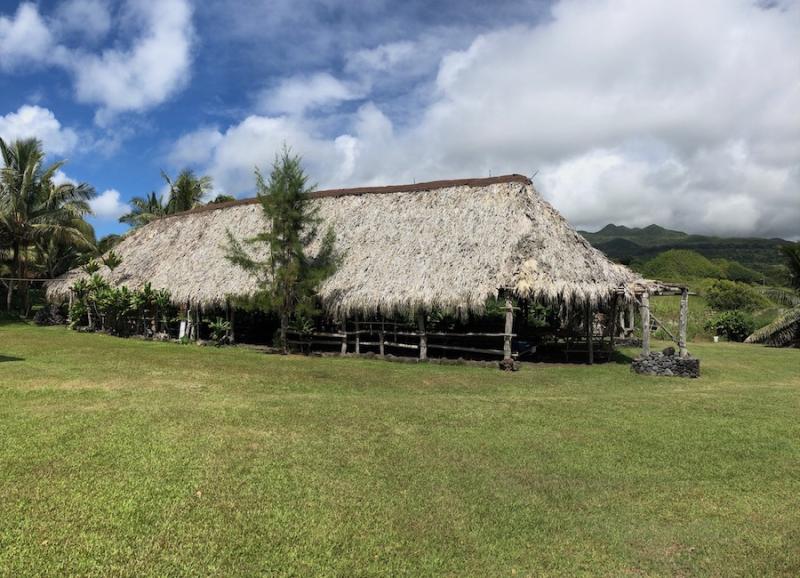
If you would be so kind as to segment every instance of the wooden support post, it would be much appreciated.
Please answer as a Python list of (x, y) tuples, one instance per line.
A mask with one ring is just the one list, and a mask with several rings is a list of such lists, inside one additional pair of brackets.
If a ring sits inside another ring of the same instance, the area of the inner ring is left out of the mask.
[(192, 314), (190, 302), (187, 301), (185, 308), (186, 318), (186, 323), (183, 336), (188, 340), (191, 339), (191, 334), (193, 322), (192, 321)]
[(588, 351), (588, 362), (591, 366), (594, 361), (593, 325), (593, 313), (591, 305), (587, 300), (585, 307), (585, 315), (586, 335)]
[(615, 295), (612, 301), (611, 316), (611, 327), (609, 332), (610, 342), (610, 349), (612, 353), (615, 348), (615, 339), (617, 335), (618, 327), (617, 323), (619, 315), (617, 315), (618, 307), (619, 295)]
[(513, 323), (513, 306), (511, 298), (506, 298), (505, 303), (506, 308), (504, 334), (504, 348), (503, 350), (504, 360), (511, 359), (512, 355), (512, 345)]
[(195, 310), (195, 317), (196, 321), (195, 326), (195, 341), (200, 341), (200, 329), (201, 319), (200, 306), (198, 305)]
[(68, 308), (67, 323), (69, 326), (72, 322), (72, 316), (71, 318), (73, 305), (74, 296), (74, 292), (70, 290), (69, 295), (69, 301)]
[(346, 316), (341, 323), (341, 332), (342, 336), (341, 349), (341, 354), (344, 355), (347, 353), (347, 327)]
[(684, 287), (681, 291), (680, 311), (679, 324), (679, 338), (678, 336), (679, 353), (680, 357), (685, 357), (689, 354), (686, 346), (688, 322), (688, 289)]
[(427, 336), (425, 326), (425, 316), (423, 312), (418, 315), (419, 343), (419, 360), (427, 360)]
[(358, 316), (356, 315), (354, 322), (355, 332), (355, 353), (360, 355), (360, 325)]
[(380, 338), (379, 348), (379, 352), (382, 357), (385, 355), (385, 326), (383, 318), (381, 320), (381, 327), (379, 336)]
[(651, 322), (650, 317), (649, 296), (649, 292), (644, 292), (641, 297), (640, 315), (642, 324), (642, 354), (647, 356), (650, 352), (650, 340)]

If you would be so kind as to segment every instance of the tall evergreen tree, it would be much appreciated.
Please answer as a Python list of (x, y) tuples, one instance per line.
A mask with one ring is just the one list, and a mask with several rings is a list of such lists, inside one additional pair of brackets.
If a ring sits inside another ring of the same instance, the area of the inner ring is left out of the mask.
[[(332, 229), (328, 229), (319, 241), (319, 249), (313, 257), (309, 252), (309, 246), (319, 238), (320, 217), (308, 194), (315, 188), (308, 185), (308, 178), (302, 168), (300, 157), (291, 154), (285, 147), (281, 154), (277, 155), (268, 181), (256, 170), (257, 197), (261, 205), (266, 225), (264, 231), (242, 243), (234, 237), (231, 231), (227, 231), (228, 243), (225, 256), (234, 264), (256, 276), (263, 289), (256, 298), (265, 308), (276, 312), (280, 319), (280, 342), (284, 353), (288, 352), (287, 334), (290, 321), (296, 317), (312, 314), (315, 310), (315, 295), (320, 285), (335, 269), (338, 260), (334, 251), (335, 236)], [(244, 244), (263, 248), (266, 259), (260, 260), (253, 257)]]

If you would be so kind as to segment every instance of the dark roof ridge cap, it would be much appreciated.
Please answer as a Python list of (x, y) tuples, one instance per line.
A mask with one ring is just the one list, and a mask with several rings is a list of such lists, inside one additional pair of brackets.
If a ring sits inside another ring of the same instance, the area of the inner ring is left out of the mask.
[[(495, 184), (512, 183), (533, 184), (527, 176), (516, 174), (511, 174), (494, 177), (430, 181), (412, 184), (333, 189), (314, 191), (308, 195), (312, 198), (334, 198), (348, 196), (356, 196), (368, 194), (377, 194), (419, 192), (459, 186), (482, 187)], [(168, 218), (210, 211), (238, 206), (244, 206), (258, 203), (258, 197), (250, 198), (200, 206), (190, 210), (161, 217)]]

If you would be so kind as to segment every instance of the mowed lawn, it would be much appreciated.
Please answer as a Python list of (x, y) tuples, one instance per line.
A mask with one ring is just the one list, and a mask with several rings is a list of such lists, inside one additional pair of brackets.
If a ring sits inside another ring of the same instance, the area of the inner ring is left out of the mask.
[(704, 366), (699, 381), (634, 376), (624, 362), (600, 366), (530, 365), (514, 375), (481, 368), (395, 364), (381, 361), (272, 356), (253, 351), (142, 342), (18, 324), (0, 325), (0, 571), (3, 575), (226, 576), (279, 575), (312, 576), (408, 575), (491, 576), (560, 575), (799, 575), (800, 571), (800, 352), (730, 344), (693, 345)]

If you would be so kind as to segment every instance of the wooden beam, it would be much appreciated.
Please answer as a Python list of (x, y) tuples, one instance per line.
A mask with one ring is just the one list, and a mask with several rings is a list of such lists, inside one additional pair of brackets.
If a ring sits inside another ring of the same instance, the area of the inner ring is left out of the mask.
[(644, 292), (641, 297), (640, 313), (642, 325), (642, 354), (646, 355), (650, 353), (650, 331), (651, 327), (649, 299), (649, 292)]
[(425, 332), (425, 317), (423, 312), (418, 315), (419, 341), (419, 359), (423, 360), (427, 359), (427, 336)]
[(678, 339), (679, 353), (680, 357), (687, 357), (688, 351), (686, 346), (688, 323), (688, 289), (684, 288), (681, 292), (679, 325), (679, 335)]
[(503, 360), (511, 359), (512, 355), (513, 316), (514, 318), (512, 300), (507, 297), (505, 301), (506, 308), (505, 321), (504, 341)]
[(346, 318), (343, 318), (341, 325), (341, 331), (342, 335), (341, 342), (341, 349), (340, 351), (343, 356), (347, 353), (347, 335)]

